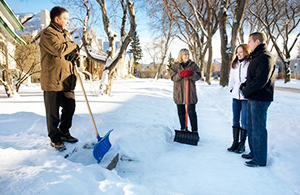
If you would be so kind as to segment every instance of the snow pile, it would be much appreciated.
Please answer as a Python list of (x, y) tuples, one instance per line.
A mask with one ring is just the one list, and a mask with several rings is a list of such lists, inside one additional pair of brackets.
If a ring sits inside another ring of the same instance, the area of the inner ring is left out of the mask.
[[(99, 165), (93, 157), (91, 148), (84, 149), (83, 145), (92, 146), (97, 140), (80, 87), (76, 88), (76, 110), (71, 131), (72, 135), (80, 139), (77, 144), (66, 144), (67, 150), (59, 153), (49, 146), (45, 118), (45, 113), (42, 92), (39, 85), (24, 86), (20, 87), (20, 97), (6, 98), (3, 88), (0, 88), (0, 194), (134, 194), (139, 195), (156, 194), (160, 195), (171, 194), (183, 195), (200, 194), (285, 194), (289, 195), (300, 194), (300, 144), (300, 125), (299, 116), (300, 98), (299, 93), (276, 90), (274, 102), (270, 106), (268, 114), (269, 151), (268, 156), (268, 167), (252, 168), (244, 166), (245, 160), (241, 158), (239, 154), (231, 153), (226, 150), (232, 143), (231, 126), (231, 95), (226, 87), (220, 87), (216, 81), (210, 86), (201, 81), (197, 82), (198, 99), (197, 110), (200, 139), (198, 146), (190, 146), (173, 142), (174, 130), (179, 128), (179, 124), (175, 105), (172, 99), (172, 84), (170, 80), (136, 79), (125, 80), (115, 79), (111, 98), (105, 95), (98, 97), (92, 96), (93, 92), (89, 90), (90, 82), (84, 82), (95, 121), (100, 135), (104, 135), (109, 129), (114, 129), (110, 137), (112, 147)], [(117, 153), (121, 154), (120, 159), (116, 168), (110, 172), (106, 167)], [(295, 86), (299, 86), (299, 81), (293, 81)], [(280, 86), (282, 81), (275, 82)]]

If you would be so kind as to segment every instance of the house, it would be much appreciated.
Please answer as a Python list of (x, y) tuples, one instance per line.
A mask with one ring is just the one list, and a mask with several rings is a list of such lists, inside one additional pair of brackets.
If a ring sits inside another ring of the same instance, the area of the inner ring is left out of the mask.
[[(87, 47), (90, 55), (94, 58), (99, 60), (99, 62), (97, 62), (88, 58), (88, 55), (83, 47), (80, 51), (79, 70), (85, 74), (87, 80), (88, 79), (95, 80), (99, 80), (102, 78), (103, 70), (107, 56), (108, 55), (104, 52), (103, 52), (96, 36), (92, 27), (87, 28), (87, 39), (88, 45)], [(77, 45), (82, 45), (83, 28), (78, 28), (72, 34), (72, 38)]]
[(0, 77), (2, 81), (6, 81), (7, 83), (12, 84), (12, 76), (10, 75), (10, 71), (16, 69), (16, 63), (13, 59), (14, 53), (15, 53), (15, 49), (17, 44), (26, 45), (26, 42), (16, 34), (16, 30), (21, 29), (19, 30), (23, 30), (23, 28), (22, 24), (18, 19), (16, 15), (13, 12), (8, 5), (5, 0), (1, 0), (0, 3)]
[(218, 59), (214, 59), (212, 65), (211, 64), (212, 68), (211, 66), (212, 70), (212, 74), (211, 76), (215, 78), (221, 77), (220, 76), (221, 67), (222, 59), (220, 58)]
[[(300, 58), (296, 58), (298, 59), (291, 59), (290, 62), (291, 78), (298, 79), (300, 79)], [(276, 65), (278, 70), (277, 78), (280, 79), (284, 78), (284, 69), (283, 64), (281, 60), (277, 60), (279, 61), (276, 61)]]
[[(116, 68), (116, 76), (122, 78), (130, 77), (130, 75), (134, 74), (133, 65), (133, 59), (131, 54), (130, 53), (126, 53), (124, 57), (120, 60)], [(105, 41), (104, 41), (101, 39), (98, 40), (98, 41), (100, 45), (101, 49), (102, 47), (103, 52), (107, 52), (109, 49), (109, 42)], [(116, 41), (116, 46), (115, 50), (117, 53), (120, 46), (121, 46), (119, 41)]]
[[(160, 65), (152, 62), (153, 63), (147, 64), (139, 64), (137, 67), (137, 69), (136, 76), (142, 78), (155, 78), (156, 75)], [(169, 78), (169, 75), (165, 72), (167, 72), (168, 66), (165, 64), (163, 64), (161, 68), (160, 73), (158, 77), (161, 78)]]

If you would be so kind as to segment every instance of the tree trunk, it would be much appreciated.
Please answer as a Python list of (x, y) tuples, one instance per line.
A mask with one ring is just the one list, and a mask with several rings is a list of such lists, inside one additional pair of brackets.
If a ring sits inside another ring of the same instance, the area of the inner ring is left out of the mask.
[[(219, 28), (221, 40), (221, 51), (222, 61), (221, 68), (220, 85), (224, 87), (228, 85), (229, 79), (230, 70), (230, 66), (234, 53), (236, 46), (237, 39), (240, 29), (241, 22), (245, 11), (246, 3), (248, 1), (238, 1), (236, 2), (237, 4), (234, 10), (234, 18), (232, 26), (230, 46), (228, 46), (228, 37), (226, 27), (227, 20), (228, 16), (227, 9), (227, 0), (222, 0), (220, 5), (219, 14)], [(241, 37), (241, 41), (243, 41), (242, 33), (242, 31), (240, 35)]]
[[(206, 81), (210, 86), (211, 82), (211, 81), (212, 59), (213, 52), (212, 47), (212, 35), (213, 37), (212, 28), (212, 19), (211, 14), (212, 16), (212, 10), (210, 6), (208, 9), (208, 19), (207, 19), (209, 23), (207, 33), (208, 34), (207, 41), (208, 55), (207, 68), (206, 73), (206, 77), (205, 79)], [(210, 5), (210, 3), (207, 4)]]
[[(115, 73), (114, 71), (119, 62), (122, 58), (125, 53), (128, 46), (131, 41), (137, 26), (135, 17), (134, 4), (130, 0), (126, 0), (126, 7), (123, 0), (119, 2), (122, 4), (123, 9), (128, 9), (130, 18), (130, 28), (127, 36), (125, 36), (126, 32), (125, 33), (125, 28), (121, 28), (121, 41), (119, 42), (120, 46), (119, 50), (114, 58), (115, 41), (117, 34), (113, 32), (110, 26), (109, 17), (108, 19), (106, 8), (106, 0), (97, 0), (97, 1), (101, 8), (102, 14), (102, 18), (104, 29), (109, 40), (110, 49), (109, 54), (104, 67), (104, 71), (107, 70), (108, 72), (108, 84), (105, 91), (109, 96), (111, 92), (112, 83)], [(92, 57), (89, 52), (87, 48), (87, 42), (86, 35), (90, 13), (89, 1), (84, 1), (84, 6), (86, 7), (87, 13), (85, 17), (84, 23), (83, 34), (83, 45), (86, 51), (89, 58), (94, 61), (102, 61)], [(126, 24), (127, 10), (123, 10), (122, 24)], [(102, 81), (99, 88), (102, 89), (104, 83)]]
[[(286, 59), (287, 59), (289, 60), (285, 60), (284, 65), (285, 63), (285, 83), (290, 82), (291, 80), (291, 75), (290, 60), (290, 49), (289, 51), (288, 46), (287, 39), (288, 41), (288, 36), (287, 34), (284, 42), (285, 44), (284, 43), (284, 48), (286, 55)], [(298, 37), (300, 33), (300, 32), (299, 32)]]
[(13, 97), (15, 93), (14, 90), (14, 88), (11, 76), (9, 75), (11, 75), (8, 67), (9, 66), (8, 55), (7, 48), (5, 48), (5, 60), (6, 62), (4, 74), (5, 74), (5, 83), (6, 81), (5, 89), (6, 93), (8, 96), (9, 97)]
[(6, 93), (8, 97), (12, 97), (13, 95), (11, 88), (11, 87), (8, 83), (4, 81), (0, 78), (0, 81), (4, 87)]
[(106, 85), (106, 90), (105, 88), (104, 93), (108, 95), (109, 96), (111, 96), (111, 92), (114, 76), (115, 78), (116, 72), (117, 71), (113, 70), (109, 72), (108, 77), (108, 85)]
[(205, 80), (210, 86), (211, 82), (211, 75), (212, 65), (211, 67), (212, 63), (212, 54), (213, 56), (212, 47), (212, 39), (210, 38), (208, 38), (208, 48), (209, 54), (207, 63), (206, 76)]
[(285, 67), (284, 66), (285, 70), (284, 77), (285, 79), (284, 83), (290, 82), (291, 81), (291, 77), (290, 64), (290, 60), (287, 60), (289, 61), (284, 63)]
[(227, 1), (223, 0), (221, 2), (219, 13), (219, 27), (221, 42), (221, 53), (222, 59), (221, 68), (220, 81), (220, 85), (224, 87), (228, 84), (229, 74), (228, 66), (229, 62), (229, 56), (227, 52), (228, 39), (226, 27), (227, 17), (228, 17), (226, 8), (227, 6)]

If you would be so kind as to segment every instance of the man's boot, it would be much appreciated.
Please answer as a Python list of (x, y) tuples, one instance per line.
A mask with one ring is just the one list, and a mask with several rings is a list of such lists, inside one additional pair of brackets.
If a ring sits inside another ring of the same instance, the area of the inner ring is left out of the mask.
[(78, 139), (72, 136), (71, 136), (69, 132), (66, 133), (61, 136), (61, 140), (65, 142), (74, 143), (78, 142)]
[(242, 153), (245, 151), (245, 143), (247, 135), (247, 131), (243, 129), (240, 129), (240, 140), (239, 144), (237, 148), (234, 152), (237, 153), (241, 154)]
[(232, 128), (233, 134), (233, 142), (230, 148), (227, 148), (227, 150), (231, 152), (235, 151), (238, 147), (239, 133), (239, 128), (235, 127)]

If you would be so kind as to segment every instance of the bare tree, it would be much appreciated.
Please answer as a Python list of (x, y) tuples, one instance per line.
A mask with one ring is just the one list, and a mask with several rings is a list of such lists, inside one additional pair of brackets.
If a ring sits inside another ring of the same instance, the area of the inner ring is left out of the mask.
[[(200, 57), (202, 77), (203, 79), (204, 61), (204, 57), (207, 50), (208, 52), (208, 60), (206, 70), (206, 76), (205, 80), (209, 85), (211, 82), (211, 72), (212, 54), (213, 56), (212, 49), (212, 38), (217, 30), (218, 19), (216, 13), (216, 8), (217, 2), (208, 0), (204, 1), (197, 1), (185, 0), (189, 5), (189, 9), (182, 3), (174, 1), (174, 6), (178, 12), (180, 16), (177, 18), (183, 21), (181, 22), (177, 22), (179, 29), (185, 28), (186, 29), (191, 29), (191, 31), (187, 31), (187, 35), (183, 35), (186, 37), (192, 37), (192, 40), (196, 43), (193, 45), (189, 45), (189, 48), (193, 54), (193, 56), (198, 56)], [(203, 43), (205, 43), (205, 47), (203, 49)]]
[[(212, 42), (212, 38), (216, 32), (218, 28), (218, 18), (216, 12), (217, 14), (217, 5), (218, 1), (214, 1), (208, 0), (205, 1), (206, 4), (202, 7), (206, 9), (204, 9), (204, 14), (199, 11), (191, 1), (192, 0), (187, 0), (188, 3), (193, 11), (195, 18), (196, 24), (199, 25), (201, 30), (203, 34), (206, 39), (206, 47), (208, 50), (208, 57), (206, 69), (206, 74), (205, 81), (209, 84), (211, 84), (211, 68), (213, 55)], [(200, 37), (199, 35), (197, 39), (199, 43)], [(202, 59), (203, 61), (204, 63), (204, 59)]]
[[(150, 28), (153, 31), (158, 35), (163, 38), (162, 50), (166, 52), (162, 52), (161, 56), (165, 56), (169, 48), (168, 42), (170, 42), (175, 38), (177, 38), (183, 42), (187, 44), (188, 48), (191, 52), (192, 58), (196, 63), (200, 65), (202, 74), (202, 78), (204, 78), (204, 68), (201, 64), (204, 64), (204, 57), (207, 50), (201, 47), (206, 44), (202, 33), (199, 25), (195, 25), (191, 27), (191, 23), (193, 23), (194, 23), (193, 15), (191, 8), (186, 4), (186, 0), (177, 1), (167, 0), (151, 0), (147, 2), (148, 8), (149, 15), (151, 19)], [(200, 12), (202, 12), (204, 6), (202, 6)], [(191, 28), (194, 27), (197, 33)], [(203, 5), (202, 3), (197, 2), (198, 4)], [(188, 20), (192, 22), (190, 23), (186, 22)], [(199, 7), (197, 4), (197, 10)], [(169, 41), (169, 37), (171, 37)]]
[[(155, 80), (156, 82), (161, 75), (161, 67), (162, 69), (164, 63), (171, 43), (173, 41), (174, 35), (172, 31), (174, 20), (171, 9), (169, 0), (150, 0), (148, 1), (143, 3), (143, 5), (146, 9), (149, 16), (150, 19), (151, 17), (151, 21), (149, 24), (149, 30), (153, 33), (154, 39), (156, 43), (151, 46), (145, 46), (147, 47), (147, 51), (155, 63), (159, 63), (158, 67), (157, 72), (155, 76)], [(156, 50), (160, 50), (160, 54), (155, 51), (149, 51), (149, 49), (153, 46)], [(158, 54), (159, 58), (154, 58), (154, 57), (152, 53)], [(159, 47), (155, 46), (158, 42), (159, 43)], [(159, 59), (159, 62), (157, 60)]]
[[(3, 81), (2, 77), (0, 82), (4, 85), (6, 93), (8, 97), (12, 97), (14, 95), (15, 91), (18, 92), (21, 85), (26, 79), (30, 79), (30, 76), (40, 72), (40, 68), (39, 47), (37, 44), (33, 44), (29, 45), (16, 45), (15, 52), (11, 53), (7, 51), (6, 47), (4, 45), (0, 51), (2, 55), (6, 56), (6, 64), (0, 64), (1, 69), (5, 70), (4, 75), (5, 79)], [(16, 69), (10, 70), (8, 67), (11, 63), (16, 64)], [(26, 37), (22, 37), (23, 41), (30, 42), (30, 38)]]
[(196, 64), (200, 66), (201, 75), (201, 79), (204, 80), (205, 59), (205, 58), (207, 51), (207, 41), (205, 40), (205, 36), (202, 32), (199, 26), (196, 26), (197, 33), (194, 33), (194, 31), (187, 24), (180, 20), (181, 17), (177, 17), (176, 22), (176, 29), (181, 33), (179, 34), (175, 34), (176, 37), (183, 42), (187, 44), (192, 56), (192, 57)]
[[(222, 61), (221, 68), (220, 85), (224, 87), (228, 85), (229, 80), (230, 66), (233, 56), (234, 51), (236, 47), (236, 43), (238, 38), (238, 33), (239, 33), (242, 20), (243, 16), (245, 12), (246, 2), (246, 0), (242, 1), (237, 0), (233, 2), (233, 5), (228, 5), (228, 0), (221, 0), (219, 11), (219, 27), (221, 43), (221, 51)], [(231, 29), (231, 41), (228, 40), (227, 27), (228, 23), (230, 25)], [(229, 11), (227, 10), (230, 10), (231, 15), (228, 19)]]
[[(254, 1), (249, 8), (249, 12), (258, 19), (264, 30), (271, 41), (279, 57), (284, 65), (284, 71), (285, 83), (290, 81), (291, 79), (290, 62), (291, 52), (298, 40), (300, 36), (300, 32), (296, 33), (295, 39), (292, 40), (291, 43), (289, 42), (291, 35), (297, 28), (300, 22), (300, 3), (296, 0), (275, 0), (273, 1), (262, 0), (258, 1)], [(279, 44), (278, 39), (280, 38), (282, 41), (282, 48)], [(255, 12), (259, 8), (262, 10), (259, 12)]]
[(162, 17), (161, 39), (162, 39), (161, 42), (162, 45), (161, 50), (161, 60), (155, 79), (155, 81), (157, 81), (161, 73), (161, 69), (164, 63), (170, 45), (173, 39), (172, 31), (173, 23), (173, 18), (172, 13), (169, 2), (165, 0), (164, 1), (164, 11)]
[[(12, 75), (15, 79), (15, 83), (16, 91), (18, 92), (21, 85), (26, 79), (30, 79), (30, 75), (31, 76), (40, 72), (41, 69), (40, 66), (39, 45), (36, 43), (32, 43), (34, 44), (24, 46), (22, 45), (17, 45), (16, 47), (16, 51), (14, 56), (11, 55), (11, 58), (16, 62), (17, 68), (16, 70), (12, 72)], [(31, 42), (31, 38), (25, 37), (21, 37), (27, 42)]]
[[(106, 0), (97, 0), (97, 3), (101, 6), (102, 17), (104, 29), (109, 41), (109, 46), (108, 57), (105, 62), (106, 64), (104, 68), (104, 72), (108, 73), (108, 85), (102, 82), (100, 86), (103, 90), (104, 85), (106, 89), (104, 92), (110, 96), (112, 86), (112, 82), (114, 75), (114, 71), (119, 62), (124, 56), (127, 48), (134, 34), (137, 25), (136, 25), (134, 5), (130, 0), (120, 0), (118, 1), (121, 6), (123, 11), (122, 18), (122, 23), (120, 31), (121, 38), (118, 51), (115, 51), (115, 42), (118, 34), (114, 32), (111, 27), (109, 18), (107, 14), (107, 7)], [(83, 35), (82, 39), (83, 45), (87, 53), (89, 58), (95, 61), (103, 62), (103, 61), (92, 56), (88, 48), (87, 34), (87, 30), (89, 25), (89, 20), (91, 12), (89, 0), (81, 0), (86, 9), (86, 13), (84, 21)], [(130, 28), (127, 34), (125, 30), (127, 18), (127, 11), (130, 17)]]
[(154, 64), (155, 67), (158, 61), (160, 57), (159, 58), (161, 51), (161, 40), (158, 38), (154, 38), (151, 42), (147, 43), (145, 47), (145, 50), (149, 55), (152, 60), (152, 61)]

